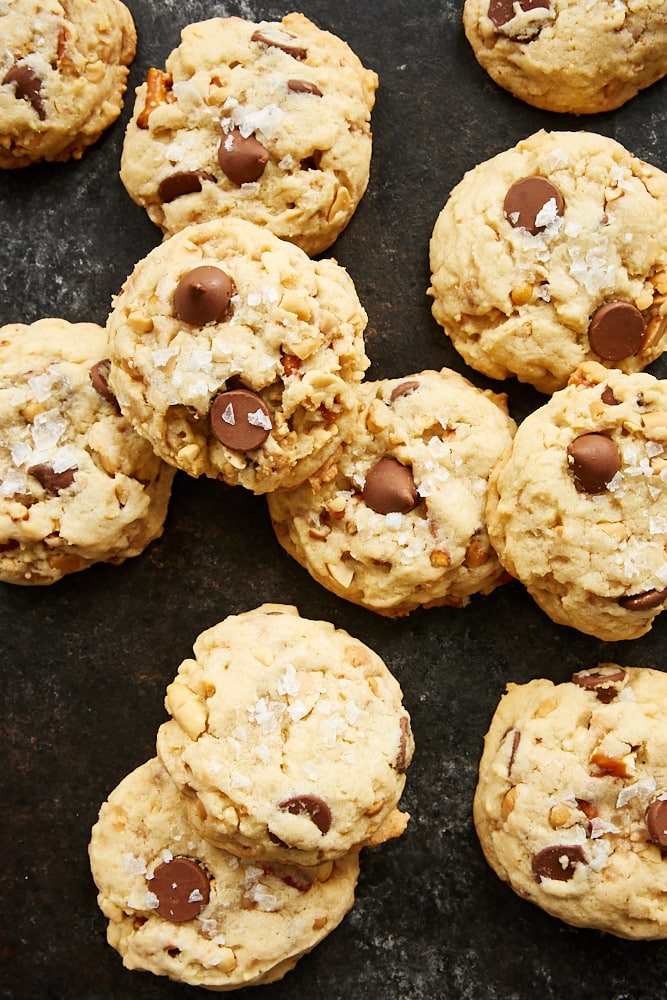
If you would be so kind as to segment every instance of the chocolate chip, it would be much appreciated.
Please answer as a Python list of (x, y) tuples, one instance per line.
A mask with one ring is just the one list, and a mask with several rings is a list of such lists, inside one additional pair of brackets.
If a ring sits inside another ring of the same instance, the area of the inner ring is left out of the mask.
[(513, 733), (512, 744), (509, 762), (508, 765), (508, 776), (510, 776), (521, 739), (521, 730), (515, 729)]
[(532, 872), (535, 879), (539, 882), (544, 878), (548, 878), (560, 881), (569, 881), (573, 876), (578, 863), (587, 864), (582, 848), (578, 845), (565, 846), (555, 845), (542, 849), (532, 857)]
[(624, 669), (613, 666), (606, 667), (602, 666), (595, 670), (580, 671), (573, 674), (571, 679), (574, 684), (584, 689), (593, 691), (601, 703), (609, 703), (617, 696), (623, 685), (626, 677)]
[(642, 611), (654, 609), (663, 603), (667, 598), (667, 589), (658, 590), (652, 589), (640, 594), (632, 595), (622, 597), (618, 600), (618, 604), (627, 610), (634, 611)]
[(208, 874), (200, 863), (184, 857), (177, 857), (161, 864), (155, 869), (153, 878), (148, 882), (150, 890), (158, 899), (157, 913), (167, 920), (178, 923), (190, 920), (198, 916), (204, 907), (208, 904), (210, 896), (210, 886)]
[(239, 186), (256, 181), (261, 177), (269, 159), (269, 154), (265, 147), (252, 135), (244, 137), (238, 129), (233, 129), (222, 137), (218, 149), (218, 159), (220, 167), (231, 182)]
[(307, 815), (312, 821), (322, 834), (326, 834), (330, 828), (332, 819), (330, 810), (326, 802), (317, 796), (309, 794), (295, 796), (279, 803), (279, 808), (285, 809), (290, 813), (296, 815)]
[(602, 401), (607, 405), (620, 405), (620, 401), (616, 399), (616, 398), (610, 386), (605, 386), (601, 396)]
[(194, 170), (192, 171), (178, 171), (168, 176), (161, 181), (158, 187), (158, 196), (162, 203), (168, 203), (183, 195), (201, 191), (203, 181), (217, 183), (216, 178), (211, 174), (202, 170)]
[(401, 774), (406, 773), (409, 762), (408, 757), (408, 750), (411, 734), (410, 722), (407, 716), (402, 716), (400, 720), (400, 727), (399, 748), (396, 760), (394, 766), (397, 772)]
[(110, 388), (108, 382), (111, 367), (111, 363), (110, 359), (103, 359), (91, 367), (89, 374), (92, 385), (96, 392), (104, 399), (113, 405), (117, 405), (117, 400)]
[(268, 31), (257, 29), (251, 37), (251, 41), (259, 42), (268, 46), (277, 48), (300, 61), (306, 60), (307, 54), (307, 49), (297, 43), (296, 45), (292, 40), (294, 37), (285, 32), (277, 32), (273, 35)]
[(567, 453), (568, 463), (572, 470), (577, 490), (591, 494), (602, 493), (620, 469), (621, 464), (619, 452), (614, 442), (606, 434), (588, 433), (579, 436), (568, 446)]
[(57, 495), (63, 490), (67, 488), (73, 483), (77, 469), (75, 466), (57, 473), (48, 464), (36, 464), (28, 469), (28, 473), (36, 478), (47, 493), (51, 495)]
[[(544, 230), (555, 218), (563, 215), (564, 207), (564, 199), (558, 188), (545, 177), (535, 175), (523, 178), (512, 185), (506, 195), (504, 202), (504, 213), (512, 226), (524, 228), (534, 235)], [(547, 205), (554, 201), (553, 211)], [(545, 214), (539, 218), (544, 209)]]
[(212, 265), (202, 265), (186, 273), (178, 283), (174, 296), (174, 307), (176, 315), (187, 323), (198, 326), (203, 326), (211, 322), (217, 322), (223, 319), (229, 310), (233, 288), (232, 279), (221, 269)]
[(395, 512), (406, 513), (418, 505), (419, 498), (411, 470), (392, 458), (383, 458), (368, 471), (362, 493), (363, 498), (368, 507), (381, 514)]
[[(515, 0), (490, 0), (488, 10), (488, 17), (493, 22), (496, 27), (501, 27), (514, 18), (515, 14), (514, 8)], [(518, 5), (524, 12), (539, 8), (544, 8), (549, 9), (551, 5), (549, 0), (518, 0)]]
[(323, 96), (322, 92), (317, 85), (309, 81), (300, 79), (289, 79), (287, 82), (287, 87), (289, 91), (299, 94), (307, 94), (319, 97)]
[(646, 822), (649, 835), (652, 841), (664, 851), (667, 851), (667, 799), (656, 799), (649, 807), (646, 814)]
[(210, 412), (211, 429), (216, 438), (226, 447), (241, 451), (249, 451), (260, 447), (268, 437), (272, 429), (272, 423), (269, 410), (265, 402), (257, 393), (245, 388), (239, 388), (224, 392), (217, 396), (213, 402)]
[(15, 98), (29, 101), (41, 121), (46, 118), (46, 112), (41, 95), (42, 81), (27, 64), (14, 64), (9, 70), (1, 83), (5, 84), (15, 83)]
[(643, 341), (646, 325), (641, 312), (631, 303), (620, 301), (613, 301), (605, 304), (596, 310), (589, 323), (588, 336), (591, 349), (600, 357), (606, 360), (621, 360), (637, 353)]
[(392, 390), (389, 401), (391, 405), (396, 399), (408, 394), (418, 388), (420, 383), (416, 380), (412, 380), (410, 381), (406, 381), (401, 383)]

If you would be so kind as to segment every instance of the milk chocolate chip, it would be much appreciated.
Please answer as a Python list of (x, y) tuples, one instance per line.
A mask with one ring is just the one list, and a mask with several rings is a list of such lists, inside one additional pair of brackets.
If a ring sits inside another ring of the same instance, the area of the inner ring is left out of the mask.
[(401, 382), (399, 385), (395, 386), (390, 395), (389, 403), (393, 403), (397, 399), (408, 394), (419, 387), (419, 380), (408, 380), (410, 381)]
[(405, 774), (409, 763), (408, 756), (408, 750), (411, 734), (411, 729), (410, 722), (407, 716), (402, 716), (400, 720), (400, 728), (399, 747), (394, 767), (399, 774)]
[[(515, 0), (490, 0), (488, 10), (488, 17), (496, 27), (501, 27), (515, 17), (514, 4)], [(522, 11), (526, 12), (538, 8), (544, 8), (549, 9), (551, 5), (549, 0), (518, 0), (518, 5)]]
[(600, 702), (607, 704), (617, 696), (623, 685), (626, 675), (624, 669), (614, 666), (601, 666), (594, 670), (580, 671), (572, 675), (572, 681), (575, 685), (594, 692)]
[(619, 470), (621, 465), (619, 452), (614, 442), (606, 435), (593, 433), (578, 436), (568, 447), (567, 452), (568, 463), (572, 470), (577, 490), (591, 494), (597, 494), (603, 492)]
[(168, 176), (161, 181), (158, 187), (158, 196), (162, 203), (168, 203), (183, 195), (201, 191), (203, 181), (209, 181), (217, 184), (216, 178), (205, 170), (194, 170), (192, 171), (178, 171)]
[(607, 385), (604, 389), (601, 395), (601, 398), (604, 403), (611, 406), (616, 405), (620, 405), (620, 401), (617, 400), (611, 387)]
[(652, 841), (664, 851), (667, 851), (667, 799), (657, 799), (649, 806), (646, 816), (646, 822), (649, 835)]
[(217, 396), (213, 402), (210, 412), (211, 429), (216, 438), (226, 447), (241, 451), (249, 451), (261, 446), (270, 434), (272, 427), (270, 412), (265, 402), (257, 393), (245, 388), (240, 388), (224, 392)]
[(36, 478), (47, 493), (51, 495), (56, 495), (68, 487), (74, 482), (75, 474), (78, 468), (74, 467), (62, 471), (58, 473), (49, 465), (40, 463), (33, 466), (28, 469), (28, 473)]
[(654, 609), (663, 603), (667, 598), (667, 589), (656, 590), (652, 589), (643, 593), (621, 597), (618, 601), (619, 605), (628, 610), (641, 612), (642, 611)]
[(578, 863), (587, 864), (582, 848), (578, 845), (570, 845), (566, 846), (554, 845), (542, 849), (533, 856), (532, 863), (532, 869), (533, 875), (538, 882), (544, 878), (548, 878), (561, 881), (569, 881), (573, 876)]
[(620, 301), (612, 301), (598, 308), (591, 318), (588, 330), (589, 342), (592, 350), (600, 357), (606, 360), (621, 360), (637, 353), (643, 341), (646, 325), (641, 312), (631, 303)]
[[(563, 215), (564, 207), (564, 199), (558, 188), (545, 177), (535, 175), (523, 178), (512, 185), (506, 195), (504, 202), (504, 212), (511, 226), (524, 228), (534, 235), (544, 230), (555, 218)], [(553, 201), (553, 206), (548, 205)]]
[(15, 98), (25, 100), (32, 105), (38, 116), (43, 121), (46, 117), (46, 112), (41, 95), (42, 81), (27, 64), (14, 64), (9, 70), (1, 83), (5, 84), (15, 84)]
[(198, 916), (203, 908), (208, 904), (210, 896), (210, 885), (208, 875), (202, 866), (197, 862), (185, 857), (177, 857), (161, 864), (155, 869), (153, 878), (148, 882), (150, 890), (158, 899), (157, 913), (165, 919), (178, 923), (190, 920)]
[(419, 501), (419, 496), (413, 479), (411, 470), (392, 458), (383, 458), (368, 471), (362, 493), (363, 498), (368, 507), (381, 514), (396, 512), (405, 513), (416, 507)]
[(317, 85), (309, 81), (300, 79), (288, 79), (287, 84), (288, 90), (294, 93), (303, 94), (307, 94), (319, 97), (323, 96), (322, 92)]
[(275, 29), (271, 30), (267, 30), (257, 29), (251, 37), (251, 41), (259, 42), (268, 46), (277, 48), (301, 62), (307, 58), (307, 49), (298, 43), (293, 36), (286, 32)]
[(104, 399), (108, 402), (117, 405), (117, 400), (110, 388), (108, 382), (112, 362), (108, 359), (103, 359), (91, 367), (89, 374), (92, 385), (96, 392)]
[(174, 297), (174, 307), (177, 317), (193, 325), (202, 326), (208, 323), (221, 321), (228, 312), (233, 292), (233, 284), (231, 278), (221, 269), (212, 265), (202, 265), (186, 273), (178, 283)]
[(323, 835), (330, 829), (332, 819), (330, 810), (326, 802), (317, 796), (310, 794), (305, 794), (300, 796), (295, 796), (280, 803), (278, 808), (285, 809), (290, 813), (296, 815), (307, 815)]
[(234, 129), (222, 137), (218, 149), (218, 159), (220, 167), (231, 182), (239, 186), (256, 181), (261, 177), (269, 159), (269, 154), (265, 147), (252, 135), (244, 137), (238, 129)]

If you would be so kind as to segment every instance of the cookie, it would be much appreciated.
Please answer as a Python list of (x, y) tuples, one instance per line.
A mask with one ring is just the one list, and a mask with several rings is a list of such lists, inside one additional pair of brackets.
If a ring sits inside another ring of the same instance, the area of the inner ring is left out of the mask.
[(568, 924), (596, 929), (628, 939), (665, 939), (667, 933), (667, 672), (606, 663), (575, 673), (571, 680), (558, 684), (539, 678), (522, 685), (508, 684), (485, 738), (473, 808), (475, 827), (489, 866), (518, 894)]
[(61, 161), (81, 157), (86, 147), (95, 142), (120, 114), (130, 65), (135, 55), (136, 31), (130, 11), (120, 0), (8, 0), (0, 5), (0, 168), (23, 167), (40, 160)]
[(124, 413), (166, 461), (195, 477), (204, 475), (260, 493), (295, 486), (313, 472), (333, 453), (339, 438), (338, 421), (349, 406), (350, 386), (359, 382), (368, 366), (363, 337), (367, 319), (349, 274), (332, 259), (313, 261), (301, 249), (244, 220), (228, 218), (192, 226), (166, 240), (138, 263), (116, 300), (108, 322), (114, 364), (109, 378)]
[(539, 132), (470, 170), (451, 193), (434, 226), (430, 246), (432, 312), (460, 354), (473, 368), (497, 380), (513, 376), (547, 394), (563, 387), (574, 368), (590, 359), (627, 372), (640, 371), (663, 353), (667, 315), (667, 174), (633, 156), (613, 139), (585, 132)]
[(667, 73), (667, 22), (663, 0), (635, 0), (631, 3), (596, 0), (584, 4), (575, 0), (466, 0), (463, 11), (464, 31), (478, 62), (497, 84), (528, 104), (548, 111), (578, 114), (591, 114), (610, 111), (621, 106)]
[(298, 960), (337, 926), (352, 906), (359, 866), (358, 855), (352, 854), (308, 872), (283, 865), (253, 864), (222, 851), (203, 840), (188, 824), (183, 798), (156, 758), (139, 767), (118, 784), (102, 807), (92, 832), (89, 849), (91, 870), (99, 892), (98, 903), (108, 921), (107, 942), (121, 954), (124, 966), (213, 990), (225, 990), (275, 981), (293, 968)]
[(107, 382), (108, 344), (105, 329), (92, 323), (73, 323), (50, 317), (29, 325), (11, 324), (0, 328), (0, 581), (17, 584), (49, 584), (98, 562), (119, 563), (142, 552), (162, 532), (175, 470), (157, 458), (145, 440), (135, 433), (119, 411)]
[(487, 514), (490, 539), (506, 569), (524, 584), (536, 602), (553, 620), (608, 641), (637, 638), (647, 632), (667, 601), (667, 383), (645, 372), (629, 375), (589, 363), (576, 372), (570, 383), (520, 424), (510, 452), (501, 461), (490, 478)]
[(350, 220), (368, 184), (372, 144), (370, 118), (378, 82), (375, 72), (367, 70), (345, 42), (315, 25), (301, 13), (290, 13), (277, 22), (254, 22), (236, 17), (214, 18), (187, 26), (181, 33), (181, 44), (167, 57), (165, 70), (150, 68), (146, 82), (137, 89), (134, 113), (127, 129), (121, 161), (121, 179), (131, 197), (167, 235), (190, 224), (233, 215), (267, 227), (280, 237), (295, 243), (313, 256), (331, 245)]
[(339, 596), (391, 618), (407, 614), (417, 608), (443, 605), (464, 606), (472, 593), (489, 593), (499, 582), (504, 571), (490, 545), (484, 519), (488, 477), (500, 456), (510, 446), (515, 426), (507, 411), (505, 397), (479, 389), (456, 372), (445, 369), (361, 385), (357, 411), (347, 424), (344, 443), (325, 468), (295, 490), (268, 496), (270, 516), (279, 542), (320, 584)]
[(401, 834), (409, 817), (397, 809), (414, 747), (409, 716), (402, 704), (401, 688), (380, 657), (364, 644), (329, 623), (303, 619), (293, 606), (268, 604), (232, 617), (201, 634), (194, 645), (194, 658), (185, 660), (167, 690), (166, 707), (172, 718), (158, 729), (157, 754), (186, 798), (189, 821), (206, 840), (240, 857), (313, 866)]

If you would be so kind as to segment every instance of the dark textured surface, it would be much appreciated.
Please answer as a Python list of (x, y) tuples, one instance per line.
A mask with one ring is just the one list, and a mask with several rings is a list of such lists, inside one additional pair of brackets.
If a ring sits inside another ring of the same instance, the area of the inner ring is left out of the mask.
[[(153, 754), (156, 728), (164, 720), (163, 691), (199, 632), (227, 616), (270, 600), (295, 603), (305, 617), (329, 619), (375, 648), (400, 680), (418, 743), (403, 802), (413, 817), (404, 838), (364, 854), (356, 905), (342, 925), (279, 984), (260, 988), (263, 999), (306, 998), (385, 1000), (558, 1000), (655, 1000), (667, 980), (667, 944), (627, 942), (563, 925), (517, 897), (486, 868), (472, 828), (470, 810), (482, 739), (505, 682), (546, 675), (557, 682), (602, 660), (664, 668), (666, 619), (641, 641), (610, 645), (551, 624), (516, 583), (460, 609), (430, 610), (392, 623), (339, 600), (317, 587), (280, 549), (272, 534), (263, 500), (209, 481), (192, 481), (178, 474), (164, 537), (140, 557), (118, 567), (99, 566), (43, 590), (0, 586), (3, 711), (0, 997), (75, 1000), (172, 1000), (198, 995), (194, 989), (123, 969), (119, 957), (105, 944), (105, 923), (97, 908), (85, 851), (100, 803), (126, 773)], [(301, 9), (321, 26), (342, 35), (382, 81), (373, 118), (374, 154), (370, 187), (354, 220), (331, 252), (349, 269), (369, 316), (366, 347), (373, 363), (367, 378), (397, 376), (444, 365), (466, 370), (429, 314), (427, 242), (436, 216), (461, 173), (539, 128), (585, 128), (612, 136), (642, 157), (667, 170), (667, 81), (658, 84), (615, 113), (588, 118), (549, 115), (523, 105), (494, 86), (476, 64), (460, 27), (461, 2), (314, 0)], [(127, 197), (116, 174), (129, 101), (121, 119), (78, 163), (36, 167), (0, 175), (0, 323), (32, 321), (46, 315), (104, 323), (112, 296), (138, 259), (159, 241), (159, 233)], [(130, 80), (131, 91), (152, 64), (161, 65), (185, 23), (217, 14), (277, 19), (291, 8), (274, 4), (130, 0), (141, 40)], [(513, 415), (520, 420), (542, 397), (511, 382), (506, 387)], [(651, 370), (667, 375), (667, 362)]]

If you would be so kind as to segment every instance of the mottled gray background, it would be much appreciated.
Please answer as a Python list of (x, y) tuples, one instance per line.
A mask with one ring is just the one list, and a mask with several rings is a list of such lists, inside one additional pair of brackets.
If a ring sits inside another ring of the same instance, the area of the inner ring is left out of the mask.
[[(262, 1000), (351, 1000), (561, 1000), (651, 1000), (665, 992), (667, 944), (628, 942), (568, 927), (514, 896), (486, 867), (473, 831), (470, 810), (483, 734), (506, 681), (547, 676), (558, 682), (601, 660), (663, 668), (667, 620), (659, 620), (650, 635), (632, 643), (606, 644), (550, 622), (515, 582), (461, 610), (429, 610), (392, 623), (346, 603), (319, 588), (280, 549), (271, 532), (264, 500), (210, 481), (194, 481), (178, 474), (164, 537), (140, 557), (118, 567), (99, 566), (44, 589), (0, 586), (3, 711), (0, 892), (0, 996), (5, 1000), (182, 1000), (196, 991), (146, 974), (127, 972), (105, 941), (105, 923), (97, 908), (86, 854), (89, 831), (103, 799), (126, 773), (153, 754), (156, 728), (164, 720), (163, 691), (199, 632), (227, 616), (270, 600), (295, 603), (305, 617), (330, 619), (376, 649), (401, 681), (418, 747), (403, 803), (413, 816), (404, 838), (364, 854), (356, 906), (340, 927), (279, 984), (260, 988)], [(616, 112), (589, 118), (550, 115), (523, 105), (496, 87), (477, 65), (460, 28), (461, 2), (312, 0), (301, 9), (322, 27), (341, 35), (381, 78), (373, 119), (374, 153), (369, 189), (355, 218), (331, 252), (350, 271), (369, 316), (366, 348), (373, 362), (367, 378), (397, 376), (444, 365), (467, 371), (431, 317), (428, 299), (428, 241), (435, 218), (462, 172), (540, 128), (587, 129), (613, 136), (638, 155), (667, 170), (667, 80)], [(118, 123), (78, 162), (2, 173), (0, 177), (0, 323), (29, 322), (47, 315), (104, 323), (113, 292), (161, 236), (124, 192), (116, 172), (131, 99)], [(291, 8), (276, 4), (159, 0), (129, 0), (141, 39), (130, 79), (130, 95), (150, 65), (162, 65), (186, 23), (218, 14), (277, 19)], [(542, 400), (533, 391), (512, 382), (505, 386), (518, 421)], [(480, 386), (492, 384), (467, 372)]]

